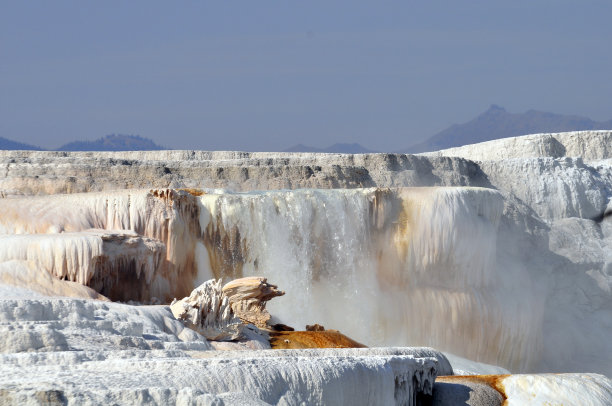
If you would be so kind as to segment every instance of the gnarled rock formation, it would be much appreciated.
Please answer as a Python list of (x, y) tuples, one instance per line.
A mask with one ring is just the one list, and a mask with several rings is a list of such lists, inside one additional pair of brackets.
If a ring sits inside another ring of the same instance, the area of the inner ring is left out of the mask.
[(266, 309), (266, 302), (275, 297), (284, 295), (286, 293), (277, 289), (277, 286), (267, 283), (267, 279), (263, 277), (246, 277), (231, 281), (224, 286), (222, 290), (223, 294), (228, 297), (232, 309), (235, 315), (240, 318), (243, 322), (252, 324), (262, 329), (270, 329), (268, 323), (271, 317), (269, 313)]
[(234, 341), (253, 338), (253, 332), (263, 334), (259, 329), (271, 330), (267, 323), (270, 319), (270, 315), (265, 308), (268, 300), (284, 294), (284, 292), (278, 290), (276, 286), (267, 283), (267, 279), (262, 277), (248, 277), (234, 280), (222, 287), (221, 280), (209, 280), (193, 290), (189, 296), (180, 300), (173, 301), (170, 307), (175, 317), (210, 340), (217, 341)]
[(177, 319), (182, 321), (189, 327), (201, 334), (209, 340), (222, 341), (226, 340), (228, 341), (237, 340), (244, 337), (243, 331), (245, 327), (241, 320), (235, 316), (230, 304), (229, 299), (222, 291), (221, 280), (209, 280), (193, 290), (189, 296), (180, 300), (176, 300), (171, 303), (170, 308), (173, 314)]

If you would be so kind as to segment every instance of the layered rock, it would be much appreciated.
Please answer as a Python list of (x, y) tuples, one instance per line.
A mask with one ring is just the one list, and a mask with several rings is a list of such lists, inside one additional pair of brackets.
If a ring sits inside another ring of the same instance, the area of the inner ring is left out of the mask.
[[(153, 285), (162, 272), (165, 256), (165, 245), (158, 240), (142, 237), (129, 230), (88, 230), (77, 233), (0, 235), (0, 264), (4, 261), (18, 260), (29, 262), (28, 269), (48, 274), (60, 280), (73, 282), (90, 287), (95, 291), (114, 300), (152, 300), (156, 291)], [(44, 275), (39, 276), (44, 279)]]
[[(193, 288), (198, 276), (198, 270), (195, 263), (196, 245), (199, 234), (199, 208), (194, 196), (185, 191), (165, 189), (161, 190), (119, 191), (108, 194), (82, 194), (0, 199), (0, 237), (6, 240), (4, 259), (33, 259), (40, 262), (43, 268), (59, 277), (89, 285), (112, 299), (149, 301), (155, 298), (168, 302), (174, 297), (187, 295)], [(22, 247), (16, 252), (8, 245)], [(136, 275), (125, 280), (126, 275)], [(145, 280), (139, 278), (141, 271)]]
[(486, 181), (476, 165), (463, 159), (445, 158), (427, 158), (401, 154), (365, 154), (279, 153), (204, 151), (140, 151), (108, 152), (68, 152), (0, 151), (0, 196), (50, 194), (88, 192), (138, 188), (228, 188), (239, 191), (310, 188), (400, 187), (405, 186), (450, 186), (455, 185), (482, 186)]

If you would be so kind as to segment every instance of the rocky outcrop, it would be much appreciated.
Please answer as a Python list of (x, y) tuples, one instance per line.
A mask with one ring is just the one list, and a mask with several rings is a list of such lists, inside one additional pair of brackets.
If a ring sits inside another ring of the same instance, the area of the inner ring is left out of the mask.
[[(335, 327), (369, 345), (429, 344), (480, 362), (502, 365), (513, 371), (585, 371), (611, 374), (611, 220), (596, 214), (611, 203), (612, 175), (608, 132), (575, 135), (552, 135), (502, 141), (491, 147), (474, 147), (467, 158), (482, 157), (478, 162), (447, 156), (227, 153), (180, 151), (117, 153), (0, 152), (0, 253), (0, 277), (14, 278), (12, 285), (0, 284), (0, 349), (0, 403), (26, 403), (32, 400), (102, 403), (108, 397), (120, 403), (218, 402), (315, 403), (409, 403), (417, 396), (431, 395), (432, 376), (453, 372), (446, 358), (422, 350), (350, 348), (318, 349), (310, 347), (359, 347), (358, 343), (335, 331), (314, 327), (307, 332), (272, 331), (269, 312), (293, 326), (318, 322)], [(567, 403), (587, 399), (594, 404), (610, 404), (610, 381), (598, 374), (514, 375), (494, 378), (503, 383), (503, 393), (482, 377), (440, 382), (450, 395), (468, 404), (478, 391), (481, 402), (507, 397), (508, 404), (525, 404), (545, 397)], [(79, 281), (117, 300), (189, 297), (172, 305), (182, 321), (176, 320), (168, 306), (133, 306), (99, 301), (43, 298), (41, 294), (97, 295), (91, 288), (73, 289)], [(502, 368), (466, 361), (457, 372), (505, 373)], [(263, 275), (224, 286), (214, 281), (189, 295), (203, 280)], [(144, 185), (147, 190), (44, 196), (48, 193), (120, 189)], [(310, 348), (306, 350), (212, 351), (208, 349), (256, 349), (268, 344), (268, 333), (275, 348)], [(237, 193), (205, 187), (228, 187), (240, 190), (318, 187), (310, 189)], [(265, 302), (281, 293), (263, 278), (277, 281), (288, 293), (280, 301)], [(461, 187), (355, 188), (374, 186), (456, 185)], [(237, 341), (208, 341), (199, 331), (212, 338)], [(166, 189), (170, 185), (188, 189)]]
[[(6, 259), (39, 258), (40, 270), (71, 280), (81, 280), (110, 299), (150, 301), (155, 297), (167, 303), (174, 297), (187, 297), (194, 287), (211, 278), (235, 278), (258, 273), (280, 283), (288, 292), (281, 307), (273, 302), (266, 307), (281, 320), (297, 327), (317, 322), (335, 327), (366, 345), (401, 345), (407, 342), (433, 346), (479, 361), (503, 366), (517, 372), (541, 368), (562, 371), (594, 352), (601, 354), (596, 372), (605, 372), (609, 364), (610, 342), (597, 337), (608, 335), (609, 290), (606, 221), (577, 233), (581, 228), (567, 220), (551, 226), (517, 199), (486, 188), (424, 188), (374, 189), (273, 191), (249, 193), (191, 190), (149, 190), (0, 199), (0, 229), (6, 242)], [(588, 248), (593, 252), (588, 261), (576, 262), (575, 239), (582, 234), (589, 237)], [(592, 331), (588, 338), (565, 333), (570, 324)], [(109, 238), (84, 234), (91, 227), (103, 228)], [(557, 361), (557, 352), (566, 351), (570, 360)], [(363, 331), (362, 325), (374, 321), (377, 327)], [(329, 312), (330, 306), (343, 309), (341, 313)], [(38, 234), (32, 237), (17, 233)]]

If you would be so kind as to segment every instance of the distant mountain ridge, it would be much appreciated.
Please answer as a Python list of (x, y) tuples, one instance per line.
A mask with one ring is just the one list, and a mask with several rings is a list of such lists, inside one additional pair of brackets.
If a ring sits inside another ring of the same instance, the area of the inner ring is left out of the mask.
[(343, 153), (352, 154), (369, 153), (373, 153), (377, 151), (370, 150), (356, 143), (338, 143), (325, 148), (319, 148), (308, 146), (302, 144), (298, 144), (294, 146), (284, 150), (281, 152), (306, 152), (329, 153)]
[(509, 113), (502, 107), (492, 104), (489, 109), (469, 122), (462, 124), (456, 124), (436, 134), (424, 141), (399, 151), (403, 153), (414, 153), (434, 151), (497, 139), (539, 133), (576, 131), (581, 130), (603, 130), (612, 129), (612, 120), (604, 122), (597, 122), (585, 117), (557, 114), (530, 110), (524, 113)]
[[(532, 110), (522, 113), (509, 113), (502, 107), (495, 105), (491, 105), (488, 110), (466, 123), (453, 125), (422, 142), (397, 151), (401, 153), (415, 153), (435, 151), (498, 139), (538, 133), (552, 133), (585, 130), (612, 130), (612, 121), (598, 122), (585, 117), (570, 115), (563, 115)], [(93, 141), (74, 141), (61, 146), (55, 150), (64, 151), (121, 151), (173, 149), (157, 145), (150, 139), (135, 135), (111, 134)], [(338, 143), (325, 148), (321, 148), (298, 144), (281, 152), (304, 152), (357, 154), (378, 152), (364, 147), (357, 143)], [(42, 148), (0, 137), (0, 149), (7, 150), (45, 150)]]
[[(156, 144), (150, 139), (135, 135), (111, 134), (93, 141), (76, 141), (65, 144), (56, 149), (51, 149), (58, 151), (124, 151), (147, 150), (160, 150), (167, 149)], [(45, 151), (40, 147), (15, 141), (0, 137), (0, 150), (36, 150)]]
[(167, 149), (159, 146), (149, 139), (135, 135), (131, 135), (111, 134), (93, 141), (76, 141), (68, 143), (58, 148), (59, 151), (121, 151), (144, 150), (158, 150)]
[(0, 137), (0, 150), (42, 150), (42, 148), (28, 144), (23, 143)]

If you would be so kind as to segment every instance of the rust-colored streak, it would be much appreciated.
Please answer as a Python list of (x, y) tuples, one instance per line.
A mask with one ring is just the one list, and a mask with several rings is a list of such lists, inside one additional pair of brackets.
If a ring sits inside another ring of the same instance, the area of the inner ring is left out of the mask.
[(375, 204), (370, 208), (373, 210), (372, 217), (376, 232), (372, 239), (376, 248), (377, 268), (377, 274), (378, 280), (383, 289), (402, 289), (408, 284), (405, 262), (406, 256), (412, 241), (412, 231), (415, 220), (413, 214), (414, 208), (410, 201), (395, 194), (385, 193), (375, 196)]
[(206, 194), (206, 192), (205, 191), (201, 189), (191, 188), (180, 188), (176, 190), (178, 190), (186, 192), (194, 196), (198, 197)]
[(247, 252), (246, 242), (241, 237), (240, 232), (236, 226), (226, 231), (221, 218), (219, 214), (217, 220), (218, 221), (209, 223), (203, 235), (203, 240), (209, 254), (210, 265), (213, 272), (214, 277), (218, 279), (225, 277), (232, 279), (237, 279), (243, 277), (242, 270)]
[(483, 384), (488, 386), (496, 390), (503, 397), (504, 401), (503, 405), (507, 404), (507, 397), (505, 392), (505, 388), (503, 384), (503, 380), (509, 376), (511, 376), (507, 374), (503, 374), (499, 375), (467, 375), (445, 376), (440, 376), (436, 378), (436, 382), (458, 383), (465, 382), (470, 382)]
[(327, 330), (325, 331), (288, 331), (274, 332), (270, 333), (270, 344), (273, 349), (296, 349), (319, 348), (366, 348), (366, 346), (357, 342), (337, 331), (333, 330)]
[(185, 190), (173, 189), (153, 189), (149, 192), (152, 197), (150, 209), (166, 216), (161, 228), (152, 227), (153, 224), (144, 224), (141, 229), (134, 230), (139, 234), (161, 240), (166, 246), (166, 265), (161, 275), (169, 280), (173, 290), (167, 293), (163, 300), (167, 302), (173, 298), (187, 296), (194, 287), (194, 283), (197, 276), (197, 269), (195, 255), (195, 245), (198, 237), (201, 233), (199, 222), (200, 210), (194, 195)]

